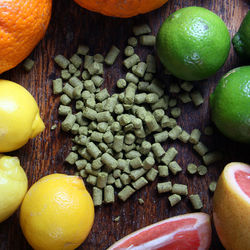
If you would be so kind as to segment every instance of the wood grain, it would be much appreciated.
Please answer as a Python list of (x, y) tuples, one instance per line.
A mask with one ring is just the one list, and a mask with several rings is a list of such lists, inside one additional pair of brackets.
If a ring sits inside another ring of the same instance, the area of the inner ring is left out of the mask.
[[(20, 157), (23, 166), (29, 178), (29, 186), (43, 176), (54, 172), (67, 173), (74, 173), (72, 169), (62, 163), (70, 149), (71, 141), (67, 134), (60, 132), (59, 126), (54, 132), (50, 130), (51, 125), (61, 122), (57, 114), (59, 99), (52, 95), (52, 79), (59, 75), (59, 70), (53, 62), (53, 57), (57, 54), (61, 53), (68, 57), (73, 54), (80, 43), (88, 44), (91, 49), (91, 54), (106, 52), (113, 43), (121, 49), (125, 47), (127, 38), (132, 34), (132, 25), (146, 22), (150, 24), (155, 34), (166, 17), (171, 13), (180, 8), (190, 6), (202, 6), (213, 11), (221, 17), (226, 23), (232, 37), (238, 28), (244, 16), (250, 7), (249, 0), (171, 0), (161, 8), (153, 12), (128, 19), (120, 19), (108, 17), (87, 11), (81, 8), (71, 0), (61, 0), (53, 2), (53, 12), (51, 21), (45, 37), (34, 50), (31, 56), (35, 61), (35, 68), (29, 73), (25, 73), (20, 66), (8, 72), (2, 74), (1, 78), (8, 79), (19, 83), (29, 90), (38, 102), (46, 128), (42, 134), (17, 151), (11, 154)], [(94, 226), (89, 236), (79, 249), (105, 249), (117, 240), (138, 229), (163, 219), (176, 215), (193, 212), (189, 202), (185, 199), (175, 207), (170, 208), (166, 195), (158, 195), (155, 188), (156, 181), (138, 192), (125, 203), (117, 202), (113, 205), (97, 208)], [(204, 205), (202, 211), (211, 214), (212, 208), (212, 197), (208, 190), (208, 186), (211, 181), (216, 180), (226, 163), (233, 161), (250, 162), (249, 147), (229, 141), (215, 129), (215, 136), (211, 138), (203, 136), (202, 140), (211, 148), (219, 148), (223, 150), (225, 156), (223, 161), (209, 167), (207, 177), (188, 177), (185, 172), (174, 178), (170, 177), (173, 182), (189, 184), (189, 193), (199, 193), (202, 198)], [(196, 84), (205, 98), (205, 104), (198, 108), (194, 108), (191, 104), (182, 107), (182, 116), (178, 119), (181, 126), (189, 132), (194, 128), (204, 129), (204, 127), (211, 124), (208, 103), (208, 98), (221, 76), (231, 69), (240, 65), (239, 61), (232, 48), (230, 56), (222, 69), (214, 76), (207, 80)], [(18, 212), (0, 225), (0, 249), (31, 249), (22, 234), (19, 224)], [(164, 147), (175, 145), (179, 152), (177, 160), (184, 169), (189, 162), (200, 164), (200, 159), (192, 150), (191, 145), (184, 145), (180, 143), (168, 143)], [(122, 55), (120, 56), (117, 63), (105, 72), (105, 86), (112, 92), (115, 81), (125, 74), (121, 69)], [(211, 249), (223, 249), (214, 231)], [(148, 50), (141, 49), (138, 52), (143, 59)], [(167, 84), (176, 79), (163, 77), (163, 81)], [(143, 198), (145, 202), (144, 207), (138, 204), (138, 198)], [(119, 222), (114, 222), (113, 220), (118, 214), (121, 218)]]

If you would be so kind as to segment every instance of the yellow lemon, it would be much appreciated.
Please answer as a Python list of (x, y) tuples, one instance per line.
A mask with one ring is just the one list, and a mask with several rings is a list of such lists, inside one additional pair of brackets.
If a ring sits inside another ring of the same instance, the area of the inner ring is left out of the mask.
[(62, 174), (52, 174), (42, 178), (30, 188), (25, 197), (21, 206), (20, 215), (20, 222), (22, 230), (29, 244), (35, 249), (44, 250), (57, 250), (61, 249), (68, 250), (77, 248), (87, 237), (92, 227), (94, 219), (94, 207), (92, 199), (90, 195), (86, 189), (82, 179), (77, 176), (70, 176)]
[(44, 130), (44, 124), (40, 117), (39, 113), (39, 109), (37, 104), (35, 100), (29, 92), (22, 86), (10, 81), (4, 80), (0, 80), (0, 152), (7, 152), (15, 150), (21, 147), (26, 144), (29, 139), (34, 137)]
[(20, 165), (19, 159), (17, 157), (13, 157), (7, 156), (0, 154), (0, 222), (5, 220), (14, 213), (21, 203), (23, 199), (26, 192), (27, 192), (28, 184), (27, 177), (23, 169)]

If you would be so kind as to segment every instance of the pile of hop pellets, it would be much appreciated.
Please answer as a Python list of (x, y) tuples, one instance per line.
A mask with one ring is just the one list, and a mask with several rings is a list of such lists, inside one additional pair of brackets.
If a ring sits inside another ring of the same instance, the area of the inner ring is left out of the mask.
[[(175, 161), (177, 151), (174, 147), (170, 147), (165, 151), (162, 144), (169, 140), (179, 140), (184, 143), (192, 143), (194, 149), (203, 159), (205, 165), (197, 166), (191, 162), (187, 167), (188, 174), (194, 174), (205, 175), (207, 171), (207, 166), (220, 159), (221, 155), (217, 152), (209, 152), (208, 148), (200, 141), (201, 132), (197, 129), (193, 129), (190, 134), (179, 126), (176, 120), (181, 114), (181, 109), (177, 106), (177, 98), (183, 103), (193, 102), (196, 107), (203, 103), (203, 98), (190, 82), (184, 82), (180, 84), (172, 83), (169, 87), (169, 93), (176, 96), (172, 98), (165, 94), (164, 87), (160, 80), (156, 78), (156, 59), (152, 54), (148, 54), (144, 63), (134, 51), (139, 42), (142, 46), (155, 46), (155, 36), (150, 35), (151, 30), (148, 25), (144, 24), (133, 28), (134, 37), (130, 37), (124, 52), (123, 66), (127, 72), (125, 78), (117, 81), (117, 93), (110, 95), (106, 88), (101, 88), (104, 81), (104, 67), (113, 65), (121, 51), (113, 45), (105, 57), (100, 54), (89, 55), (89, 48), (83, 44), (79, 46), (77, 52), (69, 60), (62, 55), (58, 55), (53, 59), (62, 69), (60, 78), (53, 80), (53, 94), (60, 94), (59, 116), (66, 116), (61, 125), (61, 129), (66, 132), (70, 132), (73, 136), (73, 146), (65, 161), (70, 164), (75, 166), (77, 170), (75, 174), (85, 179), (93, 188), (92, 196), (95, 206), (99, 206), (103, 203), (114, 203), (116, 193), (121, 201), (125, 201), (138, 190), (155, 180), (157, 176), (168, 177), (170, 172), (174, 176), (182, 171), (182, 167)], [(157, 189), (159, 193), (170, 193), (169, 200), (171, 207), (181, 201), (181, 197), (188, 195), (187, 185), (179, 184), (172, 185), (171, 181), (157, 183)], [(189, 197), (194, 209), (202, 209), (202, 203), (198, 194), (191, 194)], [(206, 135), (212, 134), (212, 128), (206, 127)], [(211, 183), (211, 190), (215, 189), (216, 183)], [(140, 205), (144, 201), (140, 199)]]

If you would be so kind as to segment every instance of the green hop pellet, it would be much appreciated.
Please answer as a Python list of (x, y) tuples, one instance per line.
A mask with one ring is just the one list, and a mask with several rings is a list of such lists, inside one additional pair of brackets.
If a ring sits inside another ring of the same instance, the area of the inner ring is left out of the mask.
[(178, 84), (177, 83), (174, 83), (170, 84), (169, 88), (169, 92), (174, 94), (178, 94), (180, 92), (180, 88)]
[(198, 91), (194, 91), (190, 93), (191, 98), (195, 106), (197, 106), (201, 105), (204, 101), (204, 100), (200, 92)]
[(78, 86), (74, 88), (73, 93), (73, 98), (76, 99), (80, 99), (81, 98), (81, 94), (83, 87), (84, 86)]
[(98, 75), (95, 75), (91, 77), (91, 79), (96, 87), (99, 88), (97, 87), (101, 87), (101, 85), (102, 85), (104, 81), (103, 77), (102, 77)]
[(132, 170), (130, 173), (130, 178), (135, 181), (146, 173), (146, 170), (142, 168), (138, 168), (140, 169)]
[(83, 56), (87, 55), (89, 51), (89, 47), (84, 45), (79, 45), (77, 50), (77, 54), (83, 55)]
[(205, 127), (204, 132), (205, 135), (209, 136), (213, 135), (214, 132), (212, 127), (208, 126), (209, 127)]
[(111, 131), (108, 131), (104, 133), (103, 138), (104, 142), (108, 144), (113, 142), (114, 140), (113, 133), (112, 135)]
[(163, 165), (159, 165), (158, 168), (160, 178), (161, 177), (165, 177), (169, 176), (169, 171), (168, 166)]
[(151, 73), (146, 72), (143, 79), (144, 81), (149, 82), (153, 80), (153, 74)]
[(63, 105), (60, 105), (58, 110), (58, 114), (63, 116), (67, 116), (67, 115), (72, 113), (72, 111), (71, 107)]
[(133, 193), (134, 195), (135, 190), (130, 186), (128, 185), (124, 187), (118, 194), (118, 198), (122, 200), (124, 203)]
[(172, 187), (172, 193), (180, 195), (187, 195), (188, 193), (187, 185), (181, 184), (174, 184)]
[(98, 63), (100, 63), (104, 62), (104, 58), (103, 55), (102, 55), (98, 53), (99, 54), (95, 54), (93, 57), (94, 61)]
[(181, 109), (179, 107), (176, 107), (172, 108), (170, 112), (171, 112), (171, 114), (174, 118), (178, 118), (181, 114)]
[(78, 134), (79, 126), (80, 128), (79, 124), (75, 123), (71, 129), (71, 133), (75, 135)]
[(130, 133), (129, 133), (125, 135), (125, 139), (124, 142), (129, 145), (133, 144), (134, 143), (136, 138), (135, 138), (134, 134)]
[(177, 194), (174, 194), (170, 196), (169, 195), (168, 199), (172, 208), (174, 206), (177, 204), (181, 201), (181, 196)]
[(176, 161), (172, 161), (171, 163), (170, 161), (168, 168), (169, 166), (169, 169), (173, 175), (175, 175), (182, 171), (182, 169)]
[(154, 56), (150, 54), (148, 54), (146, 60), (147, 65), (147, 69), (146, 72), (155, 74), (156, 72), (156, 60)]
[(192, 100), (190, 97), (189, 93), (185, 92), (184, 93), (180, 93), (178, 96), (179, 98), (182, 102), (183, 103), (185, 104), (191, 102)]
[(114, 184), (115, 183), (115, 179), (112, 174), (109, 174), (108, 177), (107, 184), (110, 185)]
[(184, 143), (187, 143), (188, 142), (190, 137), (189, 132), (188, 134), (185, 130), (181, 130), (183, 131), (179, 134), (178, 139)]
[(88, 153), (86, 148), (80, 148), (78, 151), (79, 155), (81, 156), (88, 161), (92, 160), (91, 159), (91, 155)]
[(63, 83), (61, 78), (59, 78), (54, 80), (53, 81), (53, 94), (61, 94), (63, 90)]
[(100, 92), (96, 94), (96, 99), (100, 102), (104, 101), (106, 99), (110, 96), (106, 88), (100, 91)]
[(127, 84), (126, 80), (121, 78), (121, 80), (120, 78), (117, 82), (117, 87), (121, 89), (125, 88), (127, 85)]
[(76, 54), (75, 54), (70, 58), (70, 62), (77, 68), (79, 68), (80, 67), (82, 63), (82, 59)]
[(81, 126), (84, 126), (88, 125), (88, 121), (84, 118), (83, 119), (83, 114), (80, 110), (79, 112), (75, 114), (77, 123)]
[(114, 189), (112, 185), (106, 185), (108, 186), (104, 187), (104, 202), (107, 203), (114, 203), (115, 201), (115, 196)]
[(79, 101), (76, 101), (76, 105), (75, 106), (76, 110), (82, 110), (83, 106), (84, 108), (84, 104), (81, 100), (77, 100)]
[(168, 106), (168, 98), (167, 96), (163, 96), (163, 97), (159, 99), (159, 101), (153, 104), (151, 104), (151, 109), (154, 110), (162, 108), (162, 109), (167, 110)]
[(63, 131), (67, 132), (71, 130), (76, 120), (76, 116), (70, 113), (66, 116), (66, 117), (64, 121), (62, 122), (61, 127)]
[(137, 39), (134, 37), (130, 37), (128, 40), (128, 45), (133, 46), (131, 47), (136, 47), (138, 43)]
[(144, 205), (144, 201), (141, 197), (140, 199), (139, 197), (138, 202), (140, 205)]
[(96, 120), (97, 116), (97, 112), (95, 110), (88, 107), (85, 107), (82, 111), (82, 116), (90, 120)]
[(142, 35), (140, 38), (140, 44), (144, 46), (155, 46), (156, 41), (156, 37), (153, 35)]
[(140, 58), (137, 54), (133, 54), (133, 55), (127, 58), (123, 61), (123, 65), (128, 69), (129, 69), (135, 65), (139, 62), (140, 62)]
[(85, 169), (81, 169), (83, 170), (80, 170), (80, 175), (82, 178), (86, 178), (88, 176)]
[(87, 55), (85, 57), (84, 64), (85, 65), (83, 65), (85, 69), (88, 69), (90, 65), (94, 62), (93, 56)]
[(130, 82), (126, 88), (125, 90), (124, 103), (127, 104), (133, 104), (134, 102), (134, 100), (137, 86), (136, 88), (136, 85), (132, 82)]
[(71, 63), (70, 65), (69, 63), (68, 69), (70, 74), (74, 74), (77, 70), (78, 69), (74, 66), (75, 65)]
[(127, 159), (133, 159), (137, 157), (141, 157), (141, 156), (140, 152), (139, 152), (135, 150), (132, 150), (127, 153), (125, 154), (127, 155), (125, 155)]
[(93, 200), (94, 206), (98, 206), (102, 205), (103, 193), (104, 192), (100, 189), (96, 187), (93, 187)]
[(68, 156), (66, 157), (65, 161), (70, 164), (72, 165), (75, 164), (75, 163), (78, 159), (78, 154), (74, 153), (75, 152), (70, 152)]
[(157, 122), (161, 122), (161, 121), (165, 114), (165, 111), (162, 109), (157, 109), (155, 110), (154, 110), (153, 114)]
[(198, 166), (197, 170), (199, 175), (203, 176), (204, 175), (207, 173), (207, 167), (203, 165), (199, 165), (201, 166)]
[(154, 93), (149, 93), (151, 94), (147, 94), (146, 99), (145, 98), (146, 103), (151, 104), (152, 104), (156, 103), (159, 99), (158, 95)]
[(164, 193), (172, 191), (172, 185), (171, 181), (167, 181), (169, 182), (158, 183), (157, 185), (157, 189), (158, 193)]
[(80, 159), (82, 160), (77, 160), (75, 163), (78, 170), (81, 170), (85, 168), (87, 164), (87, 161), (84, 159)]
[(50, 129), (53, 130), (55, 130), (57, 128), (57, 124), (53, 124)]
[(138, 77), (132, 73), (128, 72), (125, 77), (126, 82), (130, 82), (129, 83), (131, 82), (137, 84), (139, 81)]
[(185, 91), (190, 92), (193, 88), (194, 87), (192, 83), (188, 82), (184, 82), (179, 86)]
[(217, 184), (217, 182), (216, 181), (212, 181), (209, 185), (209, 190), (212, 192), (214, 192), (216, 188)]
[(115, 178), (119, 178), (121, 175), (121, 170), (119, 169), (115, 169), (113, 172), (113, 177)]
[(207, 145), (206, 147), (202, 142), (199, 142), (193, 146), (193, 148), (200, 156), (204, 156), (208, 151)]
[(100, 142), (98, 146), (99, 148), (102, 152), (106, 152), (108, 149), (108, 148), (107, 144), (106, 144), (102, 142), (101, 143)]
[(189, 165), (188, 163), (187, 170), (188, 173), (193, 175), (193, 174), (197, 173), (197, 166), (195, 164), (191, 163)]
[(84, 84), (84, 88), (90, 92), (93, 93), (96, 91), (96, 88), (93, 81), (91, 80), (85, 80), (83, 86)]
[(92, 76), (95, 75), (102, 74), (103, 72), (103, 64), (99, 63), (94, 61), (93, 63), (88, 66), (88, 70), (91, 76), (92, 74)]
[(85, 69), (82, 73), (82, 75), (81, 75), (83, 80), (89, 80), (91, 76), (90, 75), (88, 71), (86, 70)]
[(160, 143), (161, 142), (165, 142), (168, 138), (168, 131), (164, 131), (159, 133), (154, 134), (154, 138), (155, 142)]
[(57, 55), (54, 59), (54, 60), (62, 69), (66, 69), (70, 63), (71, 62), (62, 55)]
[(167, 165), (175, 158), (178, 153), (178, 152), (174, 147), (170, 147), (164, 155), (161, 160), (165, 165)]
[(89, 142), (87, 145), (87, 152), (95, 159), (96, 159), (101, 155), (101, 151), (99, 149), (93, 142)]
[(82, 76), (81, 75), (81, 71), (79, 70), (77, 70), (74, 74), (73, 76), (78, 77)]
[(193, 144), (197, 144), (198, 143), (200, 139), (201, 133), (199, 130), (200, 129), (193, 129), (190, 135), (189, 142)]
[(160, 143), (156, 143), (152, 144), (152, 150), (155, 156), (158, 158), (164, 155), (165, 154), (165, 150), (163, 148)]
[(103, 135), (104, 134), (96, 131), (93, 131), (93, 132), (90, 137), (91, 140), (95, 142), (102, 142)]
[(143, 187), (148, 184), (148, 181), (143, 177), (141, 177), (130, 185), (134, 186), (132, 187), (135, 188), (137, 190), (141, 189)]
[(93, 186), (96, 185), (97, 179), (97, 177), (93, 175), (89, 174), (88, 179), (87, 177), (86, 182)]
[(170, 99), (168, 105), (169, 103), (169, 107), (175, 107), (177, 104), (177, 99), (173, 98)]
[(107, 185), (108, 173), (104, 172), (99, 172), (101, 173), (98, 173), (97, 179), (97, 183), (96, 183), (98, 188), (103, 188)]
[(106, 165), (113, 169), (115, 169), (117, 166), (117, 161), (113, 156), (108, 153), (104, 153), (101, 157), (102, 162)]
[(156, 178), (158, 174), (158, 171), (156, 169), (152, 168), (147, 172), (146, 176), (147, 180), (153, 182)]
[(155, 117), (153, 115), (149, 114), (147, 116), (146, 114), (145, 121), (146, 125), (149, 132), (149, 133), (157, 131), (160, 127), (156, 120), (155, 121)]
[(127, 46), (124, 50), (125, 57), (126, 55), (128, 57), (133, 55), (134, 53), (134, 48), (131, 46)]
[(134, 74), (137, 75), (137, 76), (142, 78), (143, 77), (145, 73), (147, 68), (147, 64), (144, 62), (139, 62), (136, 67), (134, 71)]
[(202, 157), (203, 159), (203, 161), (207, 166), (212, 164), (222, 159), (222, 155), (221, 152), (216, 151), (208, 153)]
[(120, 189), (124, 186), (123, 185), (120, 179), (116, 179), (115, 182), (115, 187), (119, 189)]
[(141, 167), (143, 166), (141, 165), (143, 165), (140, 157), (137, 157), (135, 158), (130, 161), (130, 165), (133, 169), (137, 169)]
[(104, 60), (107, 65), (113, 65), (120, 52), (120, 51), (117, 47), (113, 45), (107, 54)]
[(147, 91), (153, 93), (157, 94), (159, 98), (163, 96), (164, 92), (164, 89), (162, 88), (163, 86), (161, 82), (157, 79), (153, 79), (151, 83), (147, 88)]
[(66, 83), (63, 88), (63, 92), (72, 99), (73, 98), (73, 94), (74, 88), (68, 83)]
[(141, 144), (140, 151), (141, 154), (146, 155), (151, 151), (151, 147), (152, 147), (151, 143), (147, 141), (143, 141)]
[(124, 184), (122, 185), (126, 185), (130, 184), (131, 180), (130, 176), (128, 174), (124, 173), (120, 176), (121, 182)]
[(26, 60), (25, 58), (25, 62), (24, 60), (22, 67), (23, 65), (23, 67), (26, 72), (30, 72), (33, 67), (35, 62), (33, 62), (35, 61), (29, 58), (27, 58)]
[(116, 152), (121, 152), (123, 148), (124, 138), (124, 136), (122, 135), (115, 135), (114, 137), (113, 146), (113, 150)]
[(138, 90), (141, 91), (147, 91), (147, 87), (149, 86), (149, 82), (145, 82), (141, 81), (138, 83)]
[(199, 195), (197, 194), (193, 194), (195, 195), (190, 195), (189, 198), (194, 209), (196, 210), (200, 210), (203, 206), (202, 202)]
[(138, 36), (151, 33), (151, 28), (146, 24), (141, 24), (143, 25), (138, 25), (133, 27), (133, 32), (135, 36)]
[(177, 125), (178, 126), (176, 126), (170, 130), (168, 134), (169, 136), (169, 138), (173, 139), (171, 140), (176, 140), (181, 133), (182, 132), (182, 128), (181, 127)]

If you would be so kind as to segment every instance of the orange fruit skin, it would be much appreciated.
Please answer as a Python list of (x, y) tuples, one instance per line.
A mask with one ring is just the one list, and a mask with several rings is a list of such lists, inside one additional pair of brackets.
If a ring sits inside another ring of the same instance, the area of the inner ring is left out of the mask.
[(142, 0), (144, 1), (138, 0), (126, 0), (128, 1), (120, 0), (104, 0), (100, 1), (94, 0), (73, 0), (77, 3), (82, 7), (87, 9), (93, 11), (109, 16), (117, 17), (126, 18), (149, 12), (153, 10), (158, 8), (168, 1), (169, 0)]
[(226, 249), (235, 250), (246, 250), (250, 249), (250, 204), (239, 195), (237, 194), (237, 190), (235, 190), (231, 187), (229, 179), (225, 177), (225, 174), (232, 165), (237, 164), (248, 166), (246, 164), (233, 162), (226, 166), (218, 181), (213, 200), (213, 219), (217, 233), (219, 237), (221, 242)]
[(31, 52), (37, 44), (43, 37), (45, 33), (51, 17), (52, 0), (11, 0), (13, 1), (5, 0), (0, 0), (0, 74), (14, 67), (27, 57)]

